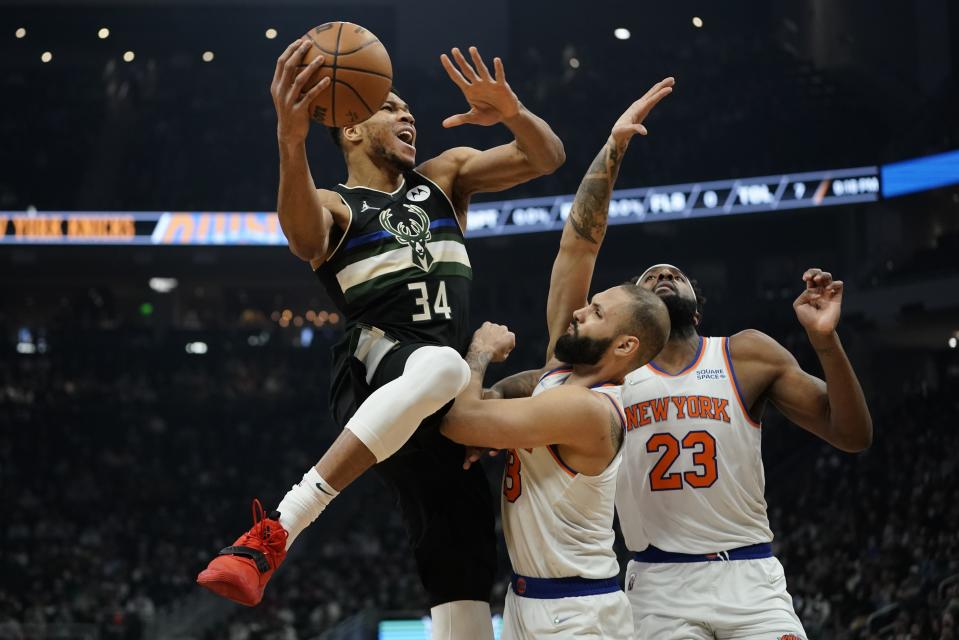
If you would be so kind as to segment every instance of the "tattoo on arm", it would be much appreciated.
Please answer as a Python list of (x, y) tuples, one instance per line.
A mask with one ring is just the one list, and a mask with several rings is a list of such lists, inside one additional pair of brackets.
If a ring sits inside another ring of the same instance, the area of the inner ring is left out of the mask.
[(579, 185), (567, 222), (580, 238), (594, 244), (599, 244), (605, 235), (607, 224), (608, 210), (612, 189), (617, 177), (625, 148), (619, 148), (611, 137), (595, 158), (586, 174)]
[(485, 373), (485, 372), (492, 359), (492, 354), (485, 352), (475, 352), (471, 350), (467, 354), (465, 359), (471, 370), (481, 381)]
[(531, 370), (515, 374), (503, 379), (494, 384), (491, 390), (502, 398), (506, 399), (528, 397), (530, 397), (538, 382), (540, 374), (540, 370)]

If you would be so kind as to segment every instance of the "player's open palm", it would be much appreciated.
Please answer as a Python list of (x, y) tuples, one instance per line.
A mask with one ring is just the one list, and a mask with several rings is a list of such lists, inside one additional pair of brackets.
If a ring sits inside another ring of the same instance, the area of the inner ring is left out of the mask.
[(643, 122), (655, 106), (663, 99), (671, 93), (675, 83), (675, 78), (667, 77), (654, 85), (640, 98), (633, 103), (620, 117), (613, 126), (612, 134), (617, 143), (627, 142), (634, 134), (647, 135), (648, 132)]
[(277, 61), (274, 75), (271, 85), (271, 93), (277, 113), (278, 121), (277, 133), (281, 141), (296, 143), (303, 141), (307, 136), (310, 124), (310, 108), (316, 97), (330, 86), (330, 77), (323, 78), (308, 90), (303, 91), (306, 84), (320, 68), (326, 57), (319, 54), (309, 65), (303, 66), (302, 61), (312, 44), (307, 40), (297, 40), (289, 45)]
[(806, 287), (805, 291), (797, 298), (793, 305), (799, 321), (808, 332), (820, 334), (828, 334), (835, 330), (840, 318), (843, 287), (843, 281), (833, 281), (831, 273), (815, 268), (806, 271), (803, 276)]
[(491, 75), (476, 46), (468, 48), (473, 64), (469, 63), (457, 47), (452, 49), (452, 55), (457, 67), (445, 53), (440, 56), (441, 63), (451, 79), (463, 93), (470, 107), (468, 112), (450, 116), (443, 121), (443, 126), (447, 128), (468, 124), (490, 126), (516, 115), (520, 108), (520, 102), (506, 81), (502, 60), (497, 56), (493, 61), (495, 75)]

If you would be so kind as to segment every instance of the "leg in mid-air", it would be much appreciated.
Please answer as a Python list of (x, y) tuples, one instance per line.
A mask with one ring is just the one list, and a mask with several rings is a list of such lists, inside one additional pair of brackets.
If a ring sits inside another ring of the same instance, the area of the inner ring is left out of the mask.
[(330, 502), (357, 477), (375, 464), (386, 460), (403, 446), (423, 420), (449, 403), (469, 381), (469, 368), (456, 351), (449, 347), (419, 346), (407, 358), (401, 375), (372, 392), (361, 404), (338, 437), (316, 465), (307, 471), (300, 482), (294, 485), (269, 517), (254, 514), (254, 526), (232, 545), (225, 548), (198, 577), (199, 584), (223, 596), (249, 606), (255, 605), (261, 600), (265, 586), (297, 536), (320, 515)]

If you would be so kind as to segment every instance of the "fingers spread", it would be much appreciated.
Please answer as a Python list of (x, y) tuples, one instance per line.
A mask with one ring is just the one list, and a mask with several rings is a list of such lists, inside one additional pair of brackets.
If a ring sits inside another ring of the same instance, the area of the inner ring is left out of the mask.
[(494, 66), (495, 80), (501, 83), (505, 83), (506, 81), (504, 66), (502, 61), (500, 57), (495, 57), (493, 63), (494, 61)]
[(466, 79), (471, 83), (480, 80), (475, 71), (462, 54), (458, 48), (453, 48), (452, 51), (453, 57)]
[(319, 56), (298, 72), (294, 80), (290, 89), (294, 96), (299, 96), (303, 87), (306, 83), (315, 73), (323, 63), (324, 56)]
[(443, 54), (439, 57), (444, 68), (451, 79), (460, 89), (464, 89), (470, 85), (470, 84), (453, 64), (450, 59), (446, 54)]
[(331, 81), (330, 77), (324, 77), (306, 92), (302, 94), (297, 105), (311, 105), (318, 94), (324, 90), (330, 85)]
[(472, 111), (470, 112), (451, 116), (445, 119), (442, 124), (443, 128), (450, 128), (468, 123), (471, 121)]
[(478, 51), (477, 47), (471, 46), (469, 49), (470, 56), (481, 78), (486, 81), (492, 82), (493, 80), (483, 60)]

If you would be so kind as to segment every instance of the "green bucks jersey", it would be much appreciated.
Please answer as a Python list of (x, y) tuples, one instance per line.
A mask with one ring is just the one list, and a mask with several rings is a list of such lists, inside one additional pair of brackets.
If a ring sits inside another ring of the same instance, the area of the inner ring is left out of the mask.
[(436, 184), (415, 171), (408, 171), (396, 192), (388, 193), (369, 188), (338, 185), (334, 188), (350, 211), (350, 221), (345, 231), (336, 226), (331, 236), (331, 255), (315, 272), (347, 320), (348, 331), (358, 323), (375, 326), (401, 342), (424, 342), (450, 346), (464, 353), (468, 343), (469, 301), (472, 273), (462, 233), (450, 200)]

